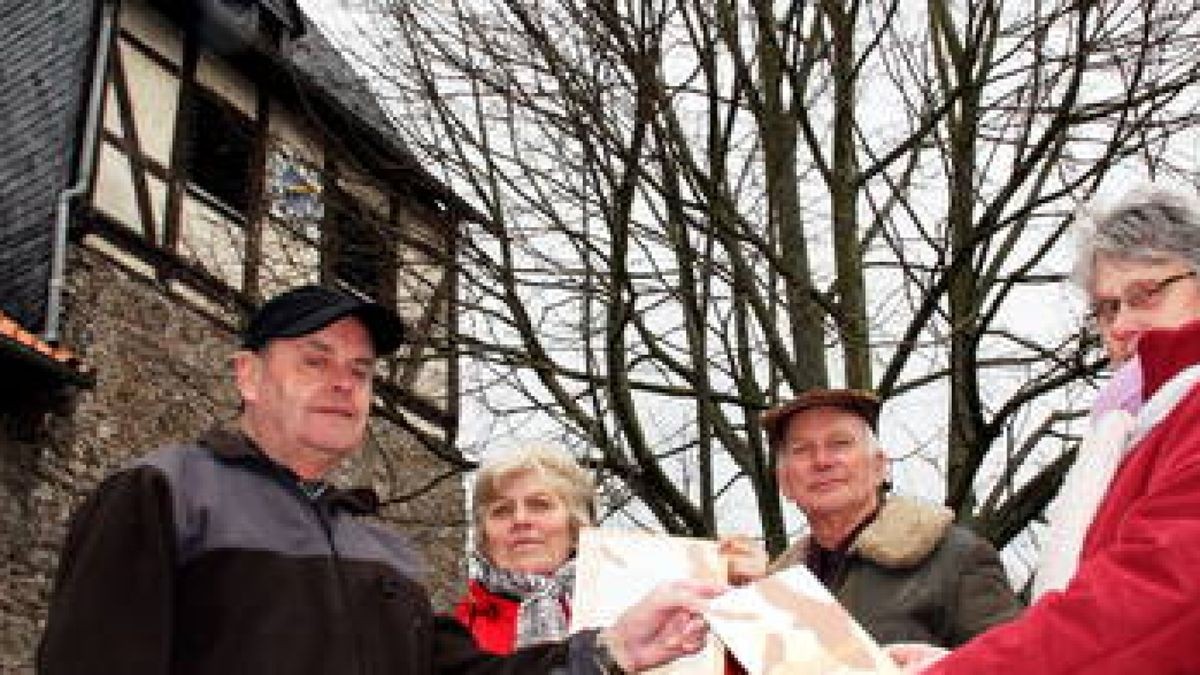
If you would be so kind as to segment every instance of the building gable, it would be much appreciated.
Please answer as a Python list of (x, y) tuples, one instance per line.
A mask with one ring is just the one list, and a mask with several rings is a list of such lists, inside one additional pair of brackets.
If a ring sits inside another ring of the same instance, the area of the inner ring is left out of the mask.
[[(6, 91), (0, 102), (0, 304), (0, 344), (0, 532), (0, 672), (30, 672), (67, 515), (108, 472), (160, 443), (185, 439), (236, 414), (237, 397), (227, 372), (234, 332), (255, 303), (287, 286), (308, 281), (348, 282), (395, 306), (410, 328), (408, 344), (378, 365), (373, 413), (365, 448), (338, 479), (376, 487), (387, 498), (383, 518), (404, 528), (436, 562), (431, 583), (445, 603), (461, 585), (463, 501), (457, 466), (445, 464), (457, 422), (457, 370), (450, 333), (455, 313), (455, 227), (470, 210), (408, 153), (388, 126), (387, 117), (322, 36), (305, 23), (293, 0), (8, 0), (0, 14), (0, 71)], [(78, 180), (87, 188), (71, 202), (60, 344), (50, 344), (42, 329), (57, 196)], [(223, 16), (248, 30), (221, 31), (195, 18), (205, 6), (235, 10)], [(94, 82), (99, 113), (85, 116)], [(106, 25), (115, 26), (110, 40), (96, 39)]]

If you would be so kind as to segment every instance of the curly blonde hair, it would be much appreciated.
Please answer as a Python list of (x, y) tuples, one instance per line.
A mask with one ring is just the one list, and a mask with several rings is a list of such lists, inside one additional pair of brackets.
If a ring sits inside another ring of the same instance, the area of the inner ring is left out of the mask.
[(595, 484), (590, 474), (566, 451), (556, 446), (544, 445), (532, 445), (487, 458), (477, 471), (474, 482), (472, 501), (472, 524), (477, 545), (486, 545), (484, 534), (484, 522), (487, 506), (498, 499), (504, 484), (516, 476), (529, 473), (537, 476), (552, 493), (563, 499), (569, 514), (573, 541), (577, 538), (579, 529), (595, 522)]

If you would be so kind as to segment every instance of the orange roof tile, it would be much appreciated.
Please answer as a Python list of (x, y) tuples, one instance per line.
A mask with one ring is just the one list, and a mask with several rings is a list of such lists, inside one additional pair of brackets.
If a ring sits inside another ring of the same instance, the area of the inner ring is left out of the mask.
[(36, 335), (27, 330), (2, 311), (0, 311), (0, 340), (12, 342), (52, 362), (57, 365), (62, 366), (79, 375), (85, 375), (85, 370), (80, 359), (70, 350), (64, 347), (49, 344)]

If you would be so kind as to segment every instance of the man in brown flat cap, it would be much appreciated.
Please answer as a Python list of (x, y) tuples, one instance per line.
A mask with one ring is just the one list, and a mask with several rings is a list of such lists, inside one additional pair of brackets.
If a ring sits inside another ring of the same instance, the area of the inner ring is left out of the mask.
[(771, 563), (771, 571), (799, 564), (806, 565), (879, 643), (918, 641), (951, 647), (1019, 614), (1021, 607), (1010, 586), (994, 549), (975, 533), (953, 523), (953, 512), (943, 506), (886, 493), (886, 457), (875, 436), (881, 405), (876, 395), (866, 391), (813, 389), (763, 414), (762, 420), (774, 458), (781, 493), (805, 512), (811, 531)]

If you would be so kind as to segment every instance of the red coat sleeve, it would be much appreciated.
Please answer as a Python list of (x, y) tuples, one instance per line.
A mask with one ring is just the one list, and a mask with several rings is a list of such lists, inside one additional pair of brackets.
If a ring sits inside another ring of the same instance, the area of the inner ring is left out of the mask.
[(519, 603), (515, 600), (489, 592), (479, 582), (471, 580), (467, 592), (455, 607), (455, 618), (466, 627), (483, 651), (498, 654), (508, 654), (513, 652), (516, 638), (516, 626)]
[(164, 477), (152, 468), (141, 468), (117, 473), (104, 482), (73, 516), (63, 548), (37, 658), (39, 675), (65, 675), (107, 673), (130, 675), (166, 675), (170, 670), (174, 574), (176, 558), (170, 489)]
[(1200, 573), (1200, 427), (1200, 392), (1193, 391), (1134, 451), (1109, 491), (1112, 504), (1104, 504), (1088, 537), (1099, 539), (1085, 553), (1076, 576), (1064, 591), (1047, 595), (1018, 619), (983, 634), (943, 659), (927, 672), (936, 675), (964, 673), (1020, 672), (1024, 675), (1063, 675), (1086, 672), (1090, 675), (1127, 675), (1131, 673), (1200, 673)]

